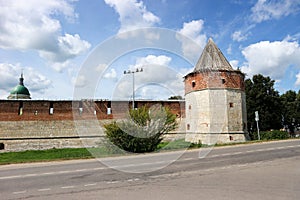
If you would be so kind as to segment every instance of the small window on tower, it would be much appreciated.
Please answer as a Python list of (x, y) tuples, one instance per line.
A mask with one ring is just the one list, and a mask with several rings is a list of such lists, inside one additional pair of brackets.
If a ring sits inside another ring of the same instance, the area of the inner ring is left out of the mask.
[(220, 79), (222, 80), (222, 84), (226, 84), (224, 83), (226, 82), (224, 78)]
[(190, 130), (190, 124), (187, 124), (187, 130)]
[(229, 105), (231, 108), (234, 106), (232, 102), (230, 102)]
[(195, 81), (192, 81), (192, 87), (194, 88), (196, 85)]
[(189, 105), (189, 110), (191, 110), (191, 105)]

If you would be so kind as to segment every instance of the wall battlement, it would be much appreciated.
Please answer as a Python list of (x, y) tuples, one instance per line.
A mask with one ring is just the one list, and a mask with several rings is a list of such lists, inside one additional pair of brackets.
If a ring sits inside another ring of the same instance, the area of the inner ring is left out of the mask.
[[(41, 100), (0, 100), (0, 147), (0, 151), (20, 151), (32, 149), (66, 148), (93, 147), (99, 144), (103, 139), (104, 133), (103, 128), (103, 124), (108, 123), (115, 119), (123, 119), (131, 108), (131, 102), (125, 101), (87, 100), (75, 101), (67, 100), (63, 101)], [(176, 114), (179, 119), (185, 117), (185, 102), (181, 100), (177, 101), (136, 101), (134, 105), (141, 107), (145, 105), (148, 107), (155, 105), (161, 105), (170, 109), (172, 113)], [(84, 133), (78, 133), (78, 130), (84, 130)]]
[[(131, 102), (125, 101), (112, 101), (102, 100), (104, 101), (90, 100), (72, 101), (70, 100), (62, 101), (40, 100), (0, 100), (0, 121), (36, 121), (43, 120), (41, 121), (51, 120), (73, 120), (74, 118), (79, 119), (87, 119), (96, 117), (100, 120), (107, 119), (116, 119), (124, 117), (128, 112), (131, 107)], [(185, 110), (184, 106), (184, 101), (181, 100), (177, 101), (136, 101), (135, 104), (138, 108), (144, 106), (150, 107), (154, 105), (161, 105), (170, 109), (172, 113), (173, 113), (179, 116), (184, 115)]]

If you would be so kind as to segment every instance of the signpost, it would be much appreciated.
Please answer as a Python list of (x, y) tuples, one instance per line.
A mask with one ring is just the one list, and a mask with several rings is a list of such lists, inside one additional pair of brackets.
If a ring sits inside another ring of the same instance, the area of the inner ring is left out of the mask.
[(258, 140), (260, 140), (260, 136), (259, 127), (258, 120), (259, 122), (259, 116), (258, 111), (255, 111), (255, 120), (257, 124), (257, 130), (258, 136)]

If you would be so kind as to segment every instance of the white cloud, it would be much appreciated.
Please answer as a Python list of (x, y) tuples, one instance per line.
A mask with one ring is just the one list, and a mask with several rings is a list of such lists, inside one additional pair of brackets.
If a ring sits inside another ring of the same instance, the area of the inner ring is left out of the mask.
[(133, 0), (104, 0), (106, 4), (115, 9), (115, 10), (119, 15), (119, 20), (121, 24), (120, 26), (119, 33), (145, 27), (151, 27), (160, 22), (160, 18), (155, 15), (147, 10), (146, 7), (143, 3), (143, 1)]
[(236, 31), (231, 35), (233, 36), (231, 36), (234, 41), (238, 41), (239, 42), (243, 41), (247, 39), (247, 35), (246, 34), (242, 34), (242, 32), (240, 31)]
[(61, 50), (65, 55), (66, 58), (68, 56), (73, 57), (80, 54), (81, 54), (90, 48), (91, 45), (88, 42), (81, 40), (80, 36), (77, 34), (73, 35), (67, 34), (64, 35), (66, 36), (59, 36), (58, 38), (59, 46)]
[(179, 33), (185, 35), (187, 37), (189, 37), (194, 40), (199, 44), (202, 44), (204, 36), (200, 34), (202, 30), (204, 25), (204, 21), (200, 19), (201, 20), (194, 20), (190, 22), (185, 23), (184, 22), (183, 27), (180, 31), (179, 29)]
[(252, 14), (251, 19), (255, 22), (259, 23), (263, 21), (274, 19), (278, 19), (285, 16), (298, 12), (300, 8), (300, 1), (298, 0), (278, 0), (274, 1), (268, 0), (258, 0), (256, 4), (252, 8)]
[(8, 1), (4, 0), (0, 0), (0, 17), (1, 21), (0, 26), (0, 48), (6, 49), (25, 50), (37, 50), (42, 57), (53, 63), (59, 62), (63, 62), (80, 54), (86, 51), (91, 46), (88, 42), (81, 40), (78, 34), (72, 35), (69, 34), (61, 35), (62, 27), (58, 18), (63, 15), (67, 21), (70, 22), (74, 21), (77, 17), (72, 4), (71, 5), (72, 0), (49, 0), (45, 1), (33, 0), (28, 0), (24, 1), (14, 0)]
[(231, 60), (230, 62), (229, 60), (231, 67), (232, 65), (233, 69), (238, 69), (239, 65), (238, 67), (239, 61), (237, 60)]
[[(135, 83), (136, 95), (137, 99), (166, 99), (172, 95), (183, 95), (184, 86), (183, 83), (182, 74), (173, 69), (169, 66), (172, 59), (170, 57), (163, 55), (156, 56), (154, 55), (149, 55), (137, 59), (135, 64), (130, 67), (131, 70), (136, 70), (134, 69), (143, 67), (143, 72), (135, 73)], [(123, 75), (114, 91), (113, 99), (119, 99), (130, 98), (132, 95), (132, 75)]]
[[(207, 37), (206, 35), (202, 33), (204, 24), (204, 21), (200, 19), (201, 20), (194, 20), (190, 22), (186, 23), (184, 23), (182, 29), (179, 30), (177, 36), (176, 34), (176, 38), (182, 43), (182, 50), (184, 55), (188, 58), (193, 60), (198, 59), (201, 53), (201, 51), (204, 47), (207, 41)], [(188, 38), (186, 38), (182, 37), (182, 35), (186, 37)], [(189, 38), (190, 40), (186, 39)]]
[(300, 37), (300, 32), (297, 33), (293, 35), (288, 35), (283, 39), (286, 41), (297, 41)]
[(156, 56), (154, 55), (147, 55), (149, 56), (138, 58), (136, 64), (138, 66), (148, 65), (150, 64), (157, 65), (168, 66), (171, 60), (171, 58), (167, 56), (163, 55)]
[(300, 71), (296, 76), (296, 80), (295, 84), (296, 86), (300, 86)]
[(32, 98), (39, 97), (43, 94), (51, 87), (52, 87), (52, 82), (43, 75), (39, 73), (35, 70), (33, 68), (29, 67), (24, 68), (19, 65), (15, 65), (6, 63), (0, 63), (0, 89), (1, 93), (0, 98), (6, 98), (9, 94), (12, 89), (19, 83), (19, 78), (22, 71), (23, 69), (24, 73), (24, 84), (29, 90), (31, 94)]
[(98, 72), (103, 72), (103, 69), (104, 71), (107, 67), (107, 64), (101, 63), (102, 64), (97, 64), (99, 65), (95, 67), (95, 71)]
[(73, 82), (74, 87), (81, 88), (86, 86), (87, 84), (87, 78), (83, 75), (78, 75), (77, 77), (73, 77), (72, 80), (72, 84)]
[(246, 73), (250, 76), (260, 73), (261, 74), (272, 77), (274, 79), (279, 80), (283, 78), (287, 69), (291, 66), (293, 67), (300, 68), (300, 48), (298, 42), (294, 41), (290, 42), (291, 41), (282, 40), (284, 41), (277, 41), (273, 42), (267, 41), (262, 41), (258, 43), (252, 44), (245, 48), (242, 52), (245, 57), (247, 61), (246, 65), (242, 67), (242, 71)]
[(73, 35), (75, 36), (68, 34), (63, 35), (65, 36), (59, 36), (57, 46), (58, 44), (58, 48), (55, 52), (53, 51), (40, 51), (40, 55), (48, 60), (49, 60), (55, 63), (61, 63), (66, 62), (66, 60), (73, 58), (85, 52), (89, 49), (91, 45), (86, 41), (82, 40), (78, 34)]
[(163, 55), (156, 56), (154, 55), (147, 55), (149, 56), (138, 58), (137, 58), (135, 66), (131, 66), (132, 71), (133, 70), (137, 68), (141, 68), (141, 66), (144, 70), (144, 72), (140, 73), (141, 74), (137, 76), (137, 81), (143, 82), (147, 82), (151, 81), (157, 83), (163, 83), (167, 80), (173, 78), (172, 75), (167, 73), (168, 70), (169, 72), (169, 63), (171, 62), (171, 58), (167, 56)]
[[(51, 66), (51, 68), (58, 72), (62, 72), (64, 69), (68, 68), (68, 70), (72, 69), (73, 66), (74, 68), (74, 64), (69, 61), (71, 60), (68, 60), (64, 62), (59, 62), (49, 63)], [(43, 56), (47, 56), (51, 57), (51, 54), (48, 54), (46, 55)]]
[(230, 44), (226, 51), (228, 52), (226, 53), (230, 55), (231, 53), (232, 55), (232, 45)]
[(117, 73), (115, 69), (110, 69), (110, 72), (105, 73), (103, 77), (107, 79), (111, 79), (116, 80), (117, 76)]

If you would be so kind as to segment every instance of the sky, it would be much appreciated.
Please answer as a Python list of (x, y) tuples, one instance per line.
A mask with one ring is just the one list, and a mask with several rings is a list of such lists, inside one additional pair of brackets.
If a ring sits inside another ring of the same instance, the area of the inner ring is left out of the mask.
[(79, 99), (83, 98), (106, 99), (131, 99), (134, 93), (136, 99), (155, 100), (164, 100), (171, 96), (179, 95), (184, 96), (183, 76), (192, 71), (204, 48), (209, 38), (212, 38), (231, 64), (234, 69), (238, 68), (250, 78), (254, 75), (259, 73), (276, 81), (274, 86), (281, 94), (289, 90), (299, 91), (300, 87), (300, 48), (299, 44), (300, 32), (300, 0), (160, 0), (49, 0), (45, 1), (35, 0), (0, 0), (0, 99), (6, 99), (10, 92), (17, 84), (21, 73), (23, 73), (25, 86), (30, 90), (32, 99)]

